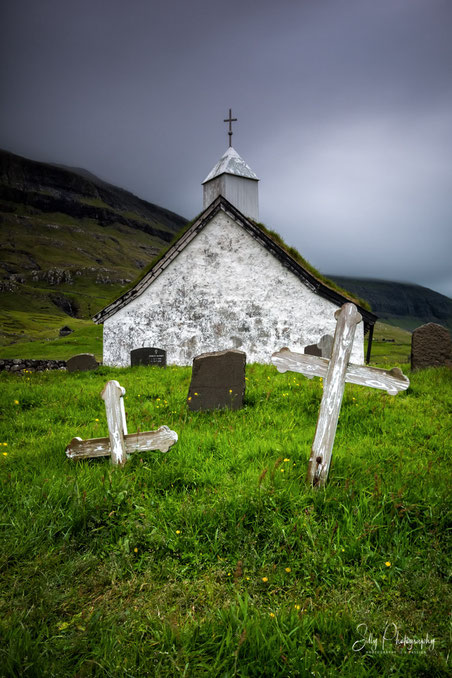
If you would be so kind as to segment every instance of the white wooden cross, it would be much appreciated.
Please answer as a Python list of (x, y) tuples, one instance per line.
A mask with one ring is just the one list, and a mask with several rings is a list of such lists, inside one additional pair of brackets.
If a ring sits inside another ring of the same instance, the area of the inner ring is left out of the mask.
[(66, 449), (66, 455), (71, 459), (78, 459), (95, 457), (110, 456), (112, 464), (121, 465), (126, 462), (128, 454), (150, 450), (158, 450), (165, 453), (178, 441), (178, 435), (166, 426), (162, 426), (155, 431), (141, 432), (128, 435), (123, 397), (126, 391), (116, 380), (112, 380), (107, 383), (102, 392), (101, 396), (105, 402), (107, 421), (109, 432), (109, 437), (84, 440), (78, 437), (73, 438)]
[(335, 314), (337, 322), (332, 351), (330, 359), (305, 354), (293, 353), (287, 348), (273, 354), (271, 360), (280, 372), (292, 371), (301, 373), (310, 378), (317, 376), (324, 378), (323, 394), (319, 412), (316, 431), (308, 465), (307, 482), (314, 486), (323, 486), (327, 481), (336, 430), (345, 384), (347, 382), (385, 390), (391, 395), (396, 395), (399, 391), (408, 389), (410, 382), (398, 367), (388, 371), (349, 363), (356, 327), (362, 318), (354, 304), (346, 303)]

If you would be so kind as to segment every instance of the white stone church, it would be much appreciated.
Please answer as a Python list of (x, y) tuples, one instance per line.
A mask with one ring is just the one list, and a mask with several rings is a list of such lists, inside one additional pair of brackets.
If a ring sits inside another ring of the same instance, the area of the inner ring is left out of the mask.
[[(191, 365), (194, 357), (202, 353), (235, 348), (246, 352), (247, 362), (269, 363), (273, 352), (285, 346), (303, 354), (305, 346), (315, 344), (325, 335), (334, 335), (336, 309), (349, 300), (320, 281), (297, 261), (258, 222), (258, 178), (233, 148), (229, 148), (203, 182), (204, 210), (194, 223), (178, 237), (165, 254), (135, 286), (94, 316), (95, 323), (103, 323), (103, 362), (108, 366), (130, 367), (130, 351), (144, 347), (157, 347), (166, 350), (168, 364)], [(364, 360), (364, 334), (370, 329), (372, 334), (376, 316), (358, 305), (363, 321), (357, 327), (351, 360), (361, 364)]]

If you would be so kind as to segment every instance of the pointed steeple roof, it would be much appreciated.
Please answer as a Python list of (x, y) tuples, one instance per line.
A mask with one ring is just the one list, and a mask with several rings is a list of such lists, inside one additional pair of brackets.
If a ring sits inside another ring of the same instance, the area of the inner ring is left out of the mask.
[(204, 184), (221, 175), (222, 174), (229, 174), (258, 181), (259, 180), (257, 176), (245, 162), (233, 147), (230, 146), (202, 183)]

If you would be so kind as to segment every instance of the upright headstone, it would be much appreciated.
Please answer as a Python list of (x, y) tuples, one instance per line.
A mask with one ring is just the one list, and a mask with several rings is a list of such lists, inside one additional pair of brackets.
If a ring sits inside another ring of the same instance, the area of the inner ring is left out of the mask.
[(218, 352), (201, 354), (193, 359), (192, 377), (188, 395), (188, 406), (190, 410), (210, 410), (220, 408), (228, 408), (234, 410), (240, 409), (243, 405), (245, 389), (245, 375), (246, 353), (238, 350), (227, 350)]
[(322, 352), (320, 348), (319, 348), (317, 344), (311, 344), (313, 345), (309, 345), (305, 346), (304, 350), (304, 354), (307, 355), (312, 355), (320, 357), (322, 357)]
[(452, 344), (450, 334), (447, 328), (435, 323), (429, 323), (415, 329), (412, 335), (411, 350), (411, 369), (413, 370), (431, 367), (438, 367), (445, 366), (452, 367)]
[(166, 367), (166, 351), (163, 349), (152, 347), (144, 347), (142, 348), (135, 349), (130, 352), (131, 362), (131, 366), (139, 366), (137, 365)]
[(305, 346), (304, 353), (308, 355), (313, 355), (330, 359), (331, 356), (333, 343), (333, 337), (330, 335), (323, 335), (317, 344)]
[(95, 370), (99, 365), (95, 358), (93, 354), (86, 353), (82, 353), (74, 356), (69, 359), (66, 364), (66, 368), (68, 372), (83, 371)]

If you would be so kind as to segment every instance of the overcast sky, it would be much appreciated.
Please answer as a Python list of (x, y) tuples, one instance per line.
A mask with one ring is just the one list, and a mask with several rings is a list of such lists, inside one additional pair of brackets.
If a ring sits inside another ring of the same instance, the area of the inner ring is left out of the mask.
[(230, 107), (238, 121), (234, 126), (233, 145), (259, 177), (260, 219), (324, 273), (417, 282), (452, 297), (452, 0), (9, 0), (2, 0), (0, 23), (0, 147), (27, 157), (86, 168), (106, 180), (191, 219), (202, 210), (202, 181), (228, 147), (226, 118)]

